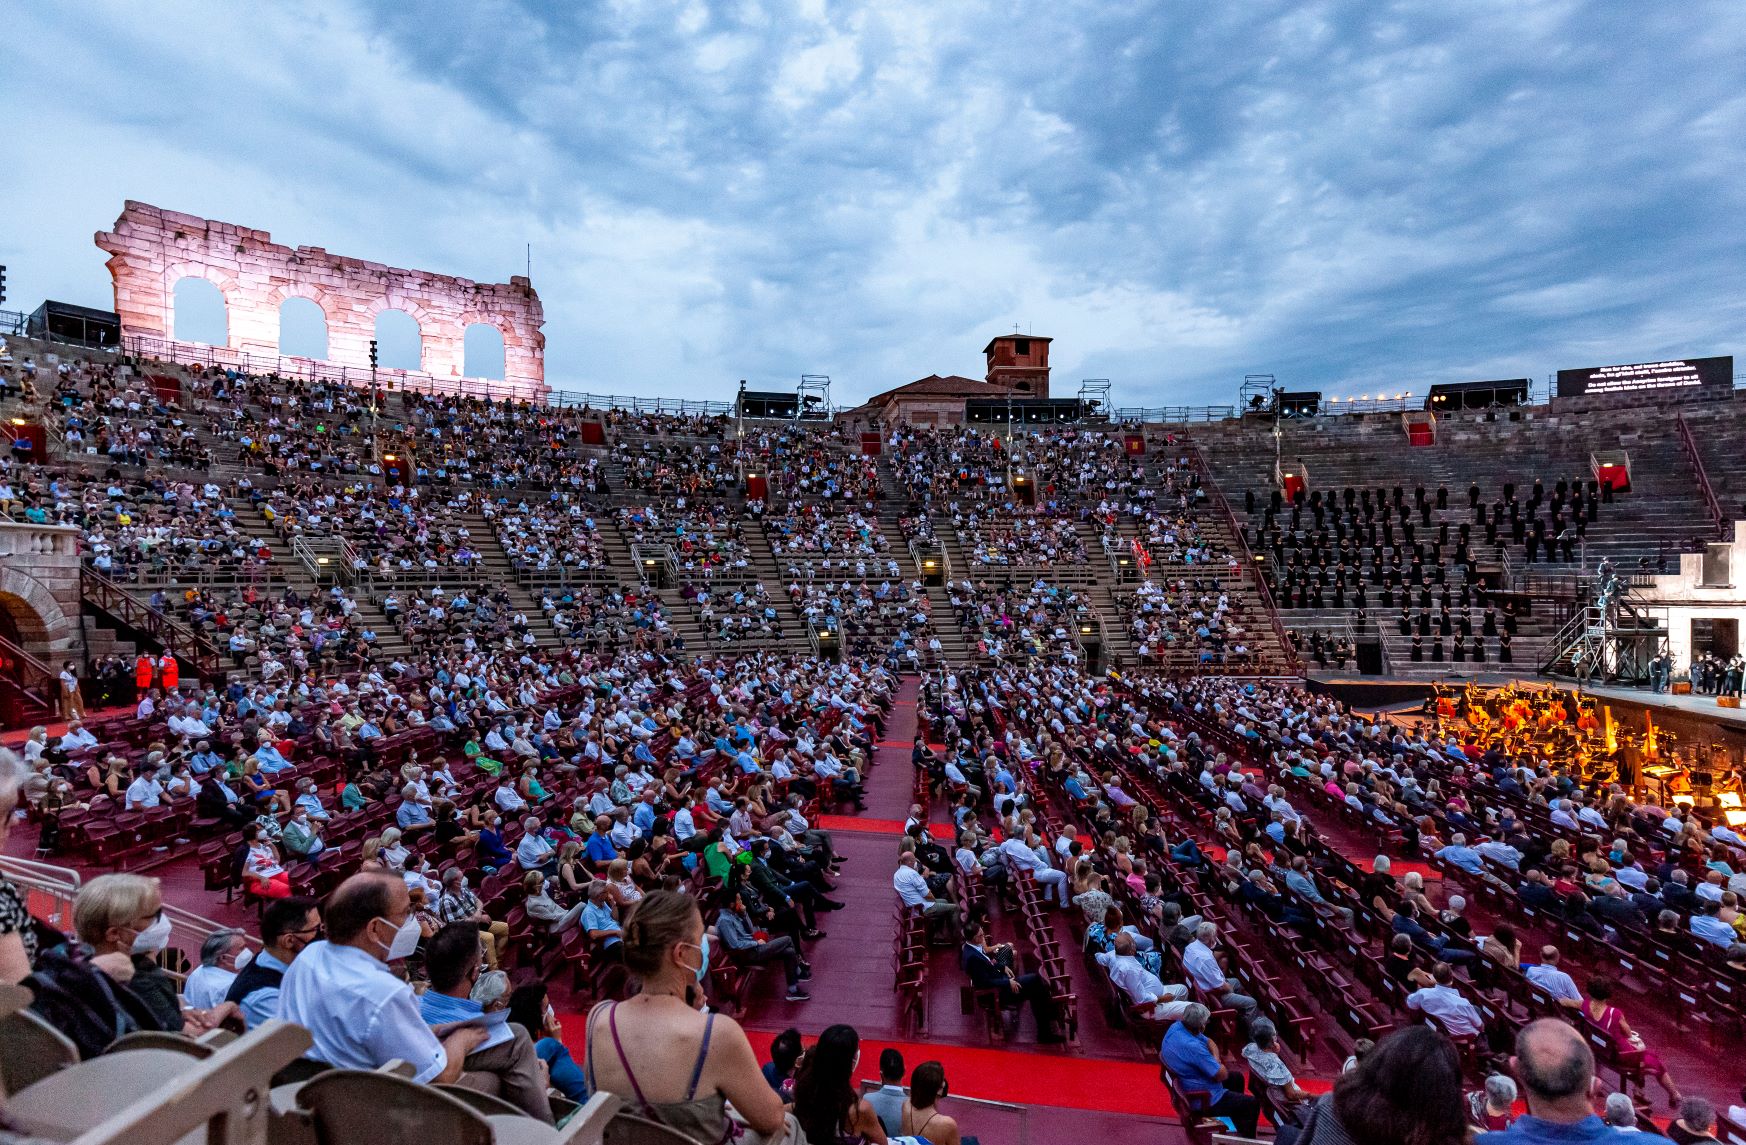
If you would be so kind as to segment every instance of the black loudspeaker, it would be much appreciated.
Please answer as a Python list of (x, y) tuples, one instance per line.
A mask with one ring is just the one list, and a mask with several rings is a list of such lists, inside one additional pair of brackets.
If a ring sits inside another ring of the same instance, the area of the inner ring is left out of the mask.
[(1382, 644), (1379, 638), (1363, 638), (1356, 642), (1356, 660), (1359, 673), (1363, 675), (1382, 675)]

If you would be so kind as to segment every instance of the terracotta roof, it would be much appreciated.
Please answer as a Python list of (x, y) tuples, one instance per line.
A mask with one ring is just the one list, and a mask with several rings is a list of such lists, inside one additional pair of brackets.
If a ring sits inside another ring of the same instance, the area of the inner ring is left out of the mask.
[(1005, 395), (1010, 387), (996, 383), (954, 375), (945, 376), (931, 375), (870, 397), (865, 404), (870, 406), (884, 403), (893, 398), (903, 396), (963, 396), (968, 397)]

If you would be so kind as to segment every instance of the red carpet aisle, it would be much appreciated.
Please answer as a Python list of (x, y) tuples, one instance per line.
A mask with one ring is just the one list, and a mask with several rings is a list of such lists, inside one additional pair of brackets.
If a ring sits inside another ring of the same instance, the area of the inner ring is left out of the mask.
[(819, 926), (828, 933), (809, 950), (814, 976), (807, 985), (813, 1001), (791, 1005), (783, 998), (776, 975), (767, 975), (752, 1011), (757, 1028), (773, 1033), (793, 1024), (810, 1036), (835, 1023), (849, 1023), (866, 1036), (896, 1036), (896, 1011), (892, 988), (891, 953), (895, 930), (891, 873), (895, 866), (896, 842), (909, 807), (912, 788), (909, 753), (916, 727), (917, 680), (907, 677), (900, 685), (883, 736), (866, 779), (867, 807), (864, 815), (832, 816), (820, 825), (831, 832), (837, 853), (847, 856), (833, 896), (849, 904), (846, 910), (820, 915)]
[[(944, 1065), (954, 1093), (986, 1100), (1028, 1105), (1044, 1104), (1063, 1109), (1103, 1112), (1171, 1120), (1170, 1105), (1159, 1082), (1158, 1067), (1135, 1062), (1116, 1062), (1082, 1057), (1066, 1058), (1008, 1050), (954, 1046), (863, 1036), (861, 1075), (875, 1076), (880, 1052), (889, 1045), (900, 1050), (909, 1068), (926, 1060), (938, 1060)], [(563, 1015), (564, 1042), (579, 1063), (585, 1052), (585, 1014)], [(755, 1028), (747, 1034), (761, 1062), (768, 1059), (768, 1047), (776, 1031)], [(840, 1017), (815, 1025), (807, 1019), (796, 1023), (809, 1038)]]

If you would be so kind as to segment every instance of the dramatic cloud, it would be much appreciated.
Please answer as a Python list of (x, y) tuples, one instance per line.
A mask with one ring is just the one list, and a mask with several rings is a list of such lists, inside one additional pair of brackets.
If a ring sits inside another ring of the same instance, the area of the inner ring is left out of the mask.
[(806, 372), (832, 375), (841, 402), (932, 372), (980, 373), (979, 347), (1012, 324), (1055, 337), (1057, 391), (1108, 376), (1122, 405), (1228, 403), (1249, 371), (1334, 395), (1420, 389), (1431, 381), (1547, 374), (1560, 367), (1731, 351), (1746, 314), (1740, 166), (1746, 147), (1746, 24), (1733, 4), (1615, 5), (1559, 0), (1466, 3), (1014, 4), (800, 0), (779, 4), (612, 0), (580, 5), (513, 0), (141, 3), (18, 6), (0, 43), (0, 95), (16, 128), (0, 199), (11, 225), (0, 245), (16, 306), (49, 297), (107, 305), (107, 280), (90, 238), (130, 198), (268, 229), (278, 240), (486, 280), (531, 269), (548, 311), (548, 379), (566, 390), (727, 398), (738, 378), (784, 388)]

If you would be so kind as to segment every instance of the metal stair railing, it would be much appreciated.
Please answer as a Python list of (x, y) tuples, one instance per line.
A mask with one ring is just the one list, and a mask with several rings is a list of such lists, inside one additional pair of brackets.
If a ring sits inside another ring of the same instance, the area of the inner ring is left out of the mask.
[(80, 586), (83, 600), (151, 637), (203, 679), (217, 679), (225, 674), (224, 662), (215, 645), (194, 630), (162, 612), (141, 602), (123, 586), (88, 566), (81, 567)]
[(1574, 654), (1587, 646), (1591, 639), (1590, 633), (1596, 622), (1595, 615), (1598, 611), (1591, 602), (1579, 607), (1571, 617), (1547, 643), (1546, 647), (1551, 654), (1542, 661), (1539, 670), (1543, 673), (1550, 673), (1563, 661), (1569, 659), (1574, 661)]
[(1727, 524), (1718, 498), (1714, 490), (1694, 437), (1682, 412), (1675, 416), (1681, 445), (1693, 467), (1712, 527), (1717, 539), (1723, 540), (1727, 539)]
[(0, 656), (4, 661), (4, 671), (0, 673), (6, 681), (16, 687), (23, 696), (52, 712), (56, 711), (59, 686), (58, 674), (52, 667), (9, 639), (0, 636)]
[(1210, 465), (1198, 442), (1186, 442), (1198, 475), (1217, 512), (1221, 515), (1230, 534), (1243, 570), (1243, 576), (1258, 592), (1264, 610), (1271, 624), (1285, 664), (1293, 674), (1303, 675), (1303, 663), (1288, 638), (1265, 577), (1257, 567), (1255, 558), (1217, 481), (1213, 478)]

